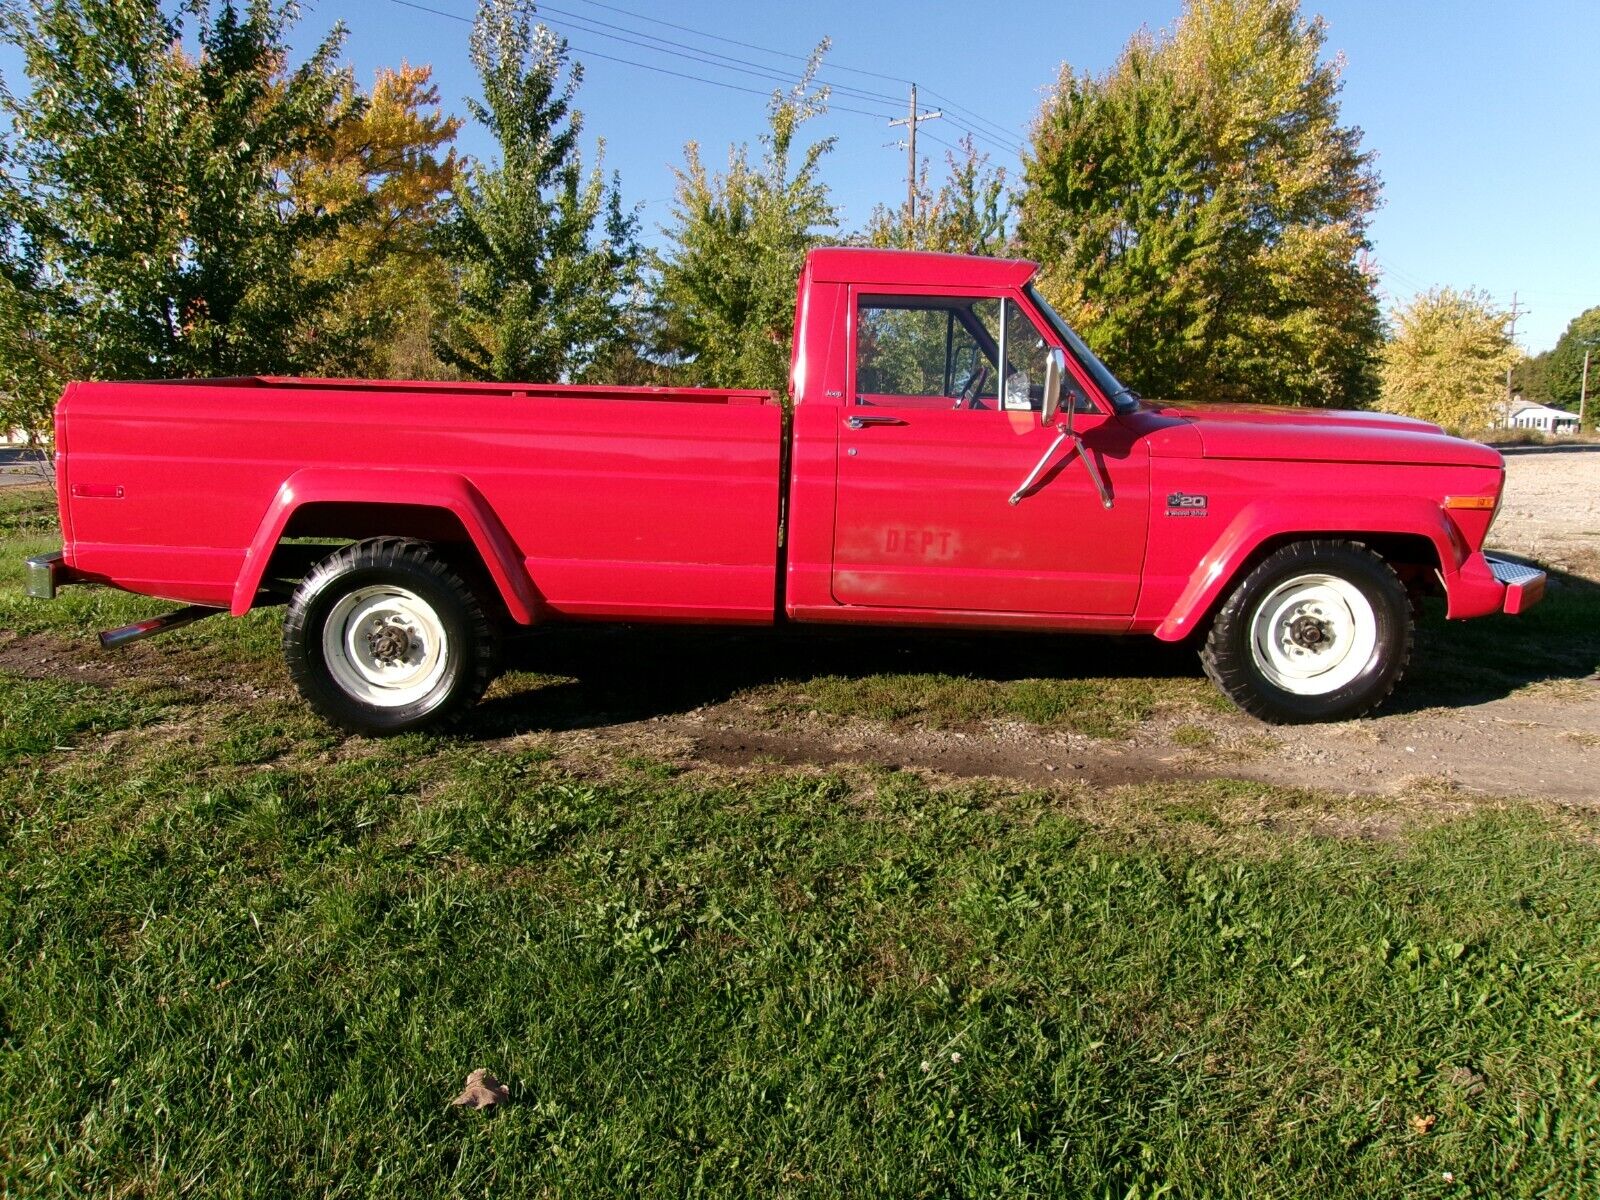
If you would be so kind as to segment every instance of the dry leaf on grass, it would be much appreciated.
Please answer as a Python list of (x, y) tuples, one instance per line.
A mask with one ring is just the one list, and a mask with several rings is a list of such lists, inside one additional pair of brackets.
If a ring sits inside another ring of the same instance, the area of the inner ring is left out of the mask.
[(477, 1109), (491, 1107), (509, 1098), (509, 1089), (501, 1083), (484, 1067), (471, 1071), (467, 1078), (465, 1089), (451, 1103), (456, 1106), (465, 1106)]

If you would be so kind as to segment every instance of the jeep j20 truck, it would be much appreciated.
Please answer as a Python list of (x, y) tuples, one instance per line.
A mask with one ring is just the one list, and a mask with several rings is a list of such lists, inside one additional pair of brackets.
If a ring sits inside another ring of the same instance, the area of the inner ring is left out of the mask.
[(1172, 408), (1143, 401), (1086, 347), (1034, 288), (1032, 262), (862, 249), (819, 249), (799, 278), (789, 396), (732, 390), (262, 378), (70, 384), (55, 413), (62, 552), (31, 561), (30, 590), (48, 598), (64, 583), (99, 583), (184, 603), (187, 609), (101, 636), (112, 645), (210, 614), (287, 601), (282, 643), (292, 679), (314, 709), (345, 729), (379, 735), (435, 723), (472, 705), (496, 672), (498, 641), (509, 627), (564, 621), (841, 624), (1146, 634), (1196, 642), (1209, 677), (1243, 709), (1270, 722), (1352, 718), (1384, 700), (1411, 654), (1414, 600), (1442, 593), (1451, 619), (1522, 611), (1542, 597), (1544, 574), (1482, 553), (1504, 484), (1499, 454), (1419, 421), (1369, 413), (1240, 407)]

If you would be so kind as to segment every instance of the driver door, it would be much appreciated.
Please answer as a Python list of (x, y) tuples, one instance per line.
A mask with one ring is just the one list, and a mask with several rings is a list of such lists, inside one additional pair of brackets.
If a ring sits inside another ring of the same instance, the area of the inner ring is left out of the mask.
[(1044, 353), (1051, 344), (1018, 295), (862, 294), (854, 302), (850, 402), (841, 407), (832, 578), (833, 597), (841, 604), (917, 610), (1131, 616), (1137, 599), (1148, 512), (1148, 463), (1144, 448), (1118, 419), (1091, 402), (1073, 363), (1063, 384), (1062, 404), (1075, 404), (1077, 428), (1108, 479), (1114, 507), (1104, 509), (1087, 471), (1069, 447), (1060, 448), (1034, 490), (1014, 506), (1008, 500), (1058, 436), (1040, 417)]

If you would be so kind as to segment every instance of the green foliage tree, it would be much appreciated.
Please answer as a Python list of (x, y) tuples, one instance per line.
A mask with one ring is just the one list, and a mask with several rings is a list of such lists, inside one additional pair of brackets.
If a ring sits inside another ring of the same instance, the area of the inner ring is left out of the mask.
[(1512, 368), (1512, 388), (1515, 393), (1532, 402), (1543, 404), (1554, 403), (1549, 388), (1549, 365), (1552, 352), (1547, 350), (1536, 355), (1523, 357)]
[(917, 199), (914, 220), (906, 207), (876, 206), (859, 240), (868, 246), (996, 256), (1008, 252), (1008, 233), (1014, 200), (1008, 190), (1006, 169), (991, 168), (989, 155), (978, 152), (971, 134), (961, 140), (959, 152), (946, 151), (947, 176), (936, 192), (930, 184), (926, 159), (921, 163), (916, 188)]
[(730, 147), (727, 172), (713, 176), (704, 168), (696, 142), (685, 146), (685, 166), (678, 170), (673, 225), (665, 231), (671, 244), (658, 261), (657, 302), (661, 316), (661, 353), (684, 363), (682, 373), (695, 383), (785, 391), (789, 365), (795, 291), (805, 256), (838, 222), (825, 185), (819, 177), (819, 162), (834, 144), (830, 137), (796, 152), (795, 137), (803, 123), (826, 110), (828, 88), (813, 88), (814, 74), (829, 45), (826, 40), (815, 50), (799, 83), (790, 92), (774, 91), (769, 106), (769, 128), (761, 140), (765, 150), (760, 165), (751, 165), (746, 146)]
[(1044, 264), (1042, 287), (1055, 305), (1130, 382), (1149, 394), (1175, 398), (1240, 398), (1308, 405), (1362, 404), (1374, 397), (1381, 328), (1373, 281), (1364, 267), (1367, 221), (1378, 201), (1379, 181), (1356, 129), (1339, 124), (1340, 64), (1323, 61), (1324, 24), (1301, 18), (1295, 0), (1189, 0), (1174, 29), (1157, 37), (1143, 32), (1131, 39), (1114, 69), (1099, 78), (1065, 66), (1035, 125), (1018, 230), (1021, 249)]
[(566, 42), (543, 25), (534, 26), (526, 0), (482, 0), (471, 37), (471, 56), (484, 88), (483, 102), (469, 101), (470, 113), (497, 138), (500, 164), (472, 168), (456, 191), (454, 208), (444, 228), (440, 245), (457, 279), (456, 309), (434, 343), (441, 360), (471, 378), (506, 381), (580, 379), (592, 364), (608, 357), (625, 334), (615, 302), (631, 288), (638, 274), (637, 219), (623, 210), (616, 177), (607, 185), (599, 166), (585, 173), (578, 143), (583, 118), (571, 105), (582, 80), (581, 65), (569, 63)]
[(1392, 314), (1393, 332), (1383, 353), (1381, 407), (1388, 411), (1417, 417), (1459, 430), (1472, 431), (1487, 428), (1502, 416), (1505, 372), (1519, 357), (1509, 335), (1509, 315), (1495, 306), (1486, 293), (1438, 288), (1418, 294)]
[[(294, 204), (281, 165), (330, 138), (337, 112), (339, 27), (298, 68), (288, 69), (285, 37), (296, 12), (292, 4), (253, 0), (244, 8), (190, 0), (171, 15), (155, 0), (47, 0), (4, 8), (3, 39), (21, 51), (31, 87), (26, 98), (0, 89), (0, 108), (10, 125), (9, 186), (0, 198), (13, 243), (27, 246), (27, 272), (8, 271), (8, 296), (21, 302), (0, 324), (40, 351), (31, 387), (57, 383), (64, 363), (74, 372), (109, 378), (284, 372), (296, 369), (294, 331), (326, 310), (346, 283), (340, 279), (307, 279), (295, 268), (303, 250), (350, 218)], [(19, 407), (32, 413), (48, 402), (36, 393)]]
[(1585, 424), (1592, 429), (1595, 425), (1594, 393), (1600, 386), (1600, 305), (1586, 310), (1571, 321), (1549, 355), (1546, 367), (1545, 386), (1552, 403), (1575, 412), (1579, 407), (1585, 351), (1589, 352), (1590, 362), (1588, 401), (1585, 413)]
[(0, 439), (18, 431), (33, 441), (47, 435), (52, 405), (71, 370), (70, 363), (63, 361), (49, 334), (52, 316), (48, 307), (49, 296), (41, 283), (37, 248), (17, 219), (23, 207), (5, 155), (5, 146), (0, 142)]

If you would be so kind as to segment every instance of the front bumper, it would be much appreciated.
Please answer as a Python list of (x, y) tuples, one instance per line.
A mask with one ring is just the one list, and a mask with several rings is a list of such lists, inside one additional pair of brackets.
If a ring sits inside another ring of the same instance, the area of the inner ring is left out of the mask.
[(25, 588), (27, 595), (42, 599), (53, 599), (60, 587), (73, 580), (72, 572), (66, 565), (63, 552), (58, 551), (51, 553), (28, 558)]
[(1486, 554), (1484, 558), (1492, 571), (1495, 581), (1504, 587), (1504, 595), (1500, 605), (1500, 611), (1513, 615), (1523, 613), (1538, 603), (1544, 597), (1547, 581), (1546, 572), (1524, 564)]

